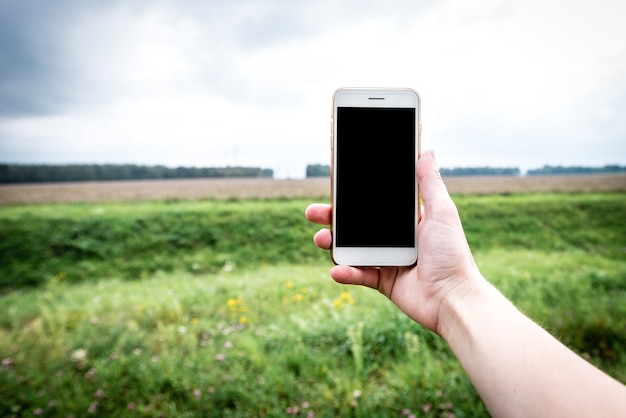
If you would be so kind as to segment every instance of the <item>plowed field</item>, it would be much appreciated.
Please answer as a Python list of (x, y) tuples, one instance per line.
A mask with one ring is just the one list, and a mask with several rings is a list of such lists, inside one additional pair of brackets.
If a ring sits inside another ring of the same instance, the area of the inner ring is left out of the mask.
[[(314, 178), (295, 180), (251, 179), (207, 179), (99, 182), (30, 184), (22, 185), (0, 185), (0, 204), (14, 204), (72, 202), (128, 201), (141, 200), (178, 200), (272, 198), (309, 197), (313, 199), (328, 199), (330, 186), (327, 178)], [(443, 178), (451, 194), (488, 194), (554, 192), (626, 192), (626, 175), (589, 175), (583, 176), (507, 177), (490, 176), (482, 177), (451, 177)]]

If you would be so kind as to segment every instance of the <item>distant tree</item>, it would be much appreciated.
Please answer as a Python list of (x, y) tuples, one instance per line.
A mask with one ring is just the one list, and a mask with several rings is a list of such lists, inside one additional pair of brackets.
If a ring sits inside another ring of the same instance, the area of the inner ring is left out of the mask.
[(306, 176), (307, 178), (312, 177), (329, 177), (330, 175), (330, 166), (328, 165), (317, 164), (313, 164), (311, 165), (307, 165), (306, 170)]
[(188, 167), (169, 168), (164, 166), (146, 166), (130, 164), (122, 164), (118, 165), (112, 164), (99, 165), (91, 164), (53, 165), (34, 165), (0, 164), (0, 183), (66, 182), (73, 181), (102, 181), (125, 180), (164, 179), (254, 177), (273, 178), (273, 170), (254, 167), (210, 167), (206, 168)]
[(496, 168), (492, 167), (459, 167), (455, 168), (441, 168), (440, 172), (442, 176), (519, 176), (520, 172), (519, 168), (515, 167)]
[(531, 176), (546, 175), (568, 175), (593, 174), (616, 173), (621, 173), (626, 172), (626, 166), (612, 165), (607, 165), (600, 167), (570, 166), (557, 166), (545, 165), (541, 168), (528, 170), (527, 175)]

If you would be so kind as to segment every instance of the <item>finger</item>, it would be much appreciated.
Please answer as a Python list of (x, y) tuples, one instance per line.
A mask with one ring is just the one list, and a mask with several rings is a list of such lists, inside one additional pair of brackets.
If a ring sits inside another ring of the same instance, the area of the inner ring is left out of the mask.
[(379, 281), (379, 273), (377, 269), (369, 268), (357, 268), (344, 265), (339, 265), (332, 268), (330, 272), (332, 278), (337, 282), (343, 284), (359, 285), (368, 287), (374, 289), (378, 289)]
[(319, 248), (327, 250), (331, 247), (332, 241), (332, 235), (329, 229), (322, 229), (314, 235), (313, 239), (315, 243)]
[(447, 213), (441, 213), (449, 209), (454, 209), (454, 205), (452, 201), (438, 169), (435, 159), (433, 151), (426, 151), (421, 156), (418, 163), (417, 174), (421, 196), (427, 216), (448, 215)]
[(305, 211), (305, 216), (309, 221), (323, 225), (330, 225), (331, 217), (331, 206), (328, 204), (315, 203), (308, 206)]

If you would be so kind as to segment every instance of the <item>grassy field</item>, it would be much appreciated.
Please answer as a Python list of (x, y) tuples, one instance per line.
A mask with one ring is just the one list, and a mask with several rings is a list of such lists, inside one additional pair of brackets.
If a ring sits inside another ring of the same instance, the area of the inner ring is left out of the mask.
[[(315, 248), (310, 237), (318, 229), (304, 220), (303, 211), (312, 199), (276, 198), (235, 200), (173, 200), (115, 203), (105, 202), (0, 206), (0, 264), (2, 268), (0, 307), (0, 416), (195, 416), (202, 417), (295, 416), (390, 416), (475, 417), (488, 415), (473, 388), (442, 339), (408, 320), (388, 301), (368, 289), (338, 286), (328, 277), (329, 255)], [(454, 195), (472, 248), (482, 272), (519, 307), (573, 349), (623, 382), (626, 377), (626, 193), (542, 193), (486, 196)]]

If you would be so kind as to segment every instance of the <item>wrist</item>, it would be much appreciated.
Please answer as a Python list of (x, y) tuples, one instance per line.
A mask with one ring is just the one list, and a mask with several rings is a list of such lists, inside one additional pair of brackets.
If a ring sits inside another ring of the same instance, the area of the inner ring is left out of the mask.
[(445, 340), (449, 343), (451, 339), (467, 326), (466, 322), (473, 312), (481, 306), (485, 306), (490, 297), (489, 294), (495, 290), (484, 278), (479, 271), (476, 270), (460, 280), (458, 284), (452, 289), (447, 292), (440, 303), (437, 326), (436, 332)]

